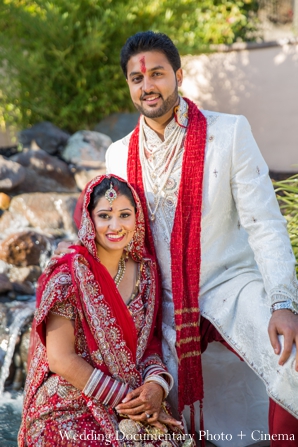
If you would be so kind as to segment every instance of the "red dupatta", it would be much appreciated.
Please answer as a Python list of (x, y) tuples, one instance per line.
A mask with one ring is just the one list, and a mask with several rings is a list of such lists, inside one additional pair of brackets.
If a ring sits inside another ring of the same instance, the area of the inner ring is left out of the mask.
[[(81, 322), (89, 349), (91, 353), (98, 350), (98, 343), (95, 329), (92, 321), (93, 315), (89, 309), (97, 307), (96, 297), (91, 295), (85, 296), (81, 292), (78, 277), (81, 268), (83, 264), (82, 258), (88, 262), (88, 269), (94, 276), (95, 282), (98, 288), (96, 293), (103, 297), (100, 305), (109, 308), (111, 317), (117, 316), (117, 320), (115, 323), (121, 330), (122, 335), (128, 348), (132, 355), (132, 360), (135, 364), (136, 358), (137, 335), (131, 316), (122, 298), (119, 293), (111, 276), (105, 267), (96, 259), (91, 255), (85, 247), (75, 246), (70, 246), (75, 253), (65, 255), (55, 263), (52, 274), (47, 270), (44, 278), (41, 277), (37, 291), (37, 307), (39, 307), (44, 292), (47, 288), (50, 281), (53, 275), (57, 275), (66, 264), (72, 276), (72, 282), (75, 286), (76, 302), (76, 307), (85, 315)], [(45, 324), (41, 324), (37, 326), (37, 332), (45, 345)], [(106, 373), (110, 373), (101, 365), (95, 365)], [(90, 273), (85, 269), (86, 274)], [(84, 281), (90, 278), (86, 277)]]
[[(203, 385), (201, 357), (199, 318), (200, 314), (198, 304), (200, 274), (201, 252), (200, 240), (204, 158), (207, 128), (206, 119), (194, 103), (184, 98), (188, 105), (188, 124), (185, 142), (180, 187), (171, 240), (171, 252), (172, 288), (175, 313), (176, 347), (178, 358), (178, 389), (179, 411), (182, 411), (185, 405), (190, 405), (203, 398)], [(127, 169), (128, 180), (135, 188), (141, 200), (145, 216), (146, 228), (146, 237), (151, 253), (155, 255), (154, 243), (149, 222), (139, 154), (139, 123), (130, 138)]]

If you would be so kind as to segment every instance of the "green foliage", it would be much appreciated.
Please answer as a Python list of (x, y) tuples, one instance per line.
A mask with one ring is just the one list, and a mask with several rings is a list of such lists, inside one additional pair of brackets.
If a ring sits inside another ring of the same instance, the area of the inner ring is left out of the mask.
[[(285, 180), (277, 182), (273, 182), (275, 190), (280, 206), (282, 212), (287, 221), (287, 226), (294, 254), (298, 261), (298, 174), (297, 174)], [(298, 265), (296, 262), (296, 270), (298, 274)]]
[(128, 37), (136, 32), (150, 29), (168, 34), (178, 47), (182, 54), (202, 52), (206, 45), (224, 43), (229, 44), (238, 40), (251, 40), (255, 35), (257, 1), (253, 0), (232, 1), (162, 0), (72, 0), (0, 0), (0, 118), (24, 127), (43, 120), (48, 120), (60, 127), (72, 131), (84, 128), (90, 128), (102, 118), (116, 111), (132, 108), (127, 87), (119, 65), (119, 54), (122, 46)]

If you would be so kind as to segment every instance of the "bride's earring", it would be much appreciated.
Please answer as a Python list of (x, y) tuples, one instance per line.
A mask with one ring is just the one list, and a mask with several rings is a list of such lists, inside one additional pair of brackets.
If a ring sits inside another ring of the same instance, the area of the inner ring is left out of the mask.
[(130, 251), (132, 250), (133, 244), (133, 238), (125, 248), (126, 253), (125, 258), (126, 262), (128, 260)]

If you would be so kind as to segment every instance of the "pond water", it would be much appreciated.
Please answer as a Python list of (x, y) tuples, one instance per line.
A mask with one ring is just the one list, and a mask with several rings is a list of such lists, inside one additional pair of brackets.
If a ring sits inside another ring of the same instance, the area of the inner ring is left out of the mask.
[(0, 447), (17, 447), (17, 436), (21, 421), (21, 416), (23, 401), (23, 397), (22, 393), (18, 392), (4, 392), (0, 399)]

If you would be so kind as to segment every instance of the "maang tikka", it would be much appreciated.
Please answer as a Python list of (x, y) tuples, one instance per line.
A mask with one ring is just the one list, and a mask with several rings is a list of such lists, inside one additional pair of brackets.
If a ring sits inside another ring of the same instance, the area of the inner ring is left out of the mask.
[(110, 183), (110, 187), (105, 193), (105, 198), (109, 201), (110, 205), (111, 205), (113, 201), (117, 198), (117, 193), (113, 186), (112, 182)]

